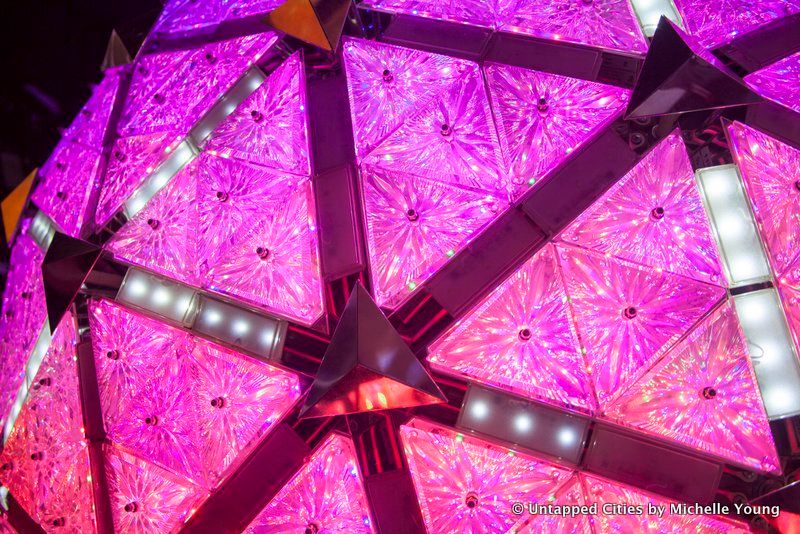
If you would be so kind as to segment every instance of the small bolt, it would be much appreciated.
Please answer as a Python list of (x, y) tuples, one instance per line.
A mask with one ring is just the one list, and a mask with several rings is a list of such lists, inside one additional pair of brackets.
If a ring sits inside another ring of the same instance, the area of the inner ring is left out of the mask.
[(160, 225), (160, 221), (156, 219), (150, 218), (147, 220), (147, 224), (154, 230), (158, 229)]
[(29, 300), (32, 296), (32, 293), (28, 291), (25, 291), (20, 294), (20, 297), (25, 300)]
[(67, 196), (63, 191), (57, 191), (56, 196), (59, 199), (63, 201), (64, 200), (66, 200)]
[(653, 220), (659, 220), (663, 219), (665, 212), (664, 208), (659, 206), (652, 209), (650, 213), (650, 218)]
[(263, 115), (260, 111), (256, 110), (252, 110), (250, 114), (253, 121), (258, 122), (259, 122), (263, 119)]
[(0, 470), (5, 471), (13, 470), (13, 462), (9, 461), (0, 466)]
[(538, 100), (537, 105), (537, 109), (538, 111), (543, 113), (549, 110), (549, 105), (546, 98), (541, 96)]
[(138, 504), (135, 502), (130, 502), (124, 506), (124, 510), (127, 512), (131, 512), (132, 513), (137, 511), (138, 509)]
[(215, 56), (209, 52), (208, 52), (205, 54), (205, 58), (208, 63), (212, 64), (216, 63), (217, 60)]
[(154, 415), (155, 416), (148, 417), (144, 420), (147, 425), (156, 426), (158, 423), (158, 417)]
[(165, 102), (165, 98), (162, 94), (158, 93), (157, 93), (153, 95), (153, 97), (154, 101), (159, 104), (163, 104)]
[(42, 460), (44, 455), (43, 452), (39, 451), (40, 452), (35, 452), (30, 455), (30, 458), (35, 461), (39, 461)]
[(468, 508), (473, 509), (477, 506), (479, 501), (478, 496), (474, 492), (470, 492), (466, 497), (465, 499), (465, 503)]
[(229, 198), (229, 197), (228, 193), (221, 191), (217, 191), (216, 194), (217, 199), (221, 202), (226, 202)]
[(108, 350), (106, 354), (107, 358), (108, 358), (112, 360), (118, 360), (120, 356), (119, 351), (117, 350)]
[(122, 162), (126, 160), (127, 156), (121, 151), (117, 150), (114, 152), (114, 156), (118, 161)]
[(525, 341), (529, 340), (532, 336), (532, 331), (528, 328), (524, 328), (519, 331), (518, 336), (520, 340)]
[(419, 219), (419, 215), (417, 211), (413, 208), (409, 208), (406, 212), (407, 219), (410, 221), (416, 221)]
[(259, 247), (256, 249), (256, 253), (261, 260), (266, 260), (269, 256), (270, 252), (268, 248), (264, 247)]
[(58, 160), (55, 164), (55, 167), (59, 170), (64, 170), (66, 166), (65, 165), (63, 162), (59, 161)]
[(223, 408), (225, 404), (225, 400), (222, 396), (212, 399), (210, 403), (212, 407), (221, 408)]
[(798, 180), (794, 182), (794, 186), (797, 191), (800, 191), (800, 180)]
[(441, 135), (446, 137), (451, 135), (452, 133), (452, 128), (447, 124), (442, 124), (440, 129)]
[(389, 69), (384, 69), (382, 73), (382, 77), (384, 81), (388, 83), (389, 82), (393, 81), (393, 75)]
[(57, 518), (52, 521), (52, 525), (55, 527), (62, 527), (66, 525), (66, 519), (62, 517), (58, 517), (60, 518)]
[(701, 393), (702, 397), (708, 400), (710, 400), (714, 398), (717, 394), (717, 390), (713, 387), (707, 386), (709, 387), (704, 387), (701, 391)]
[(632, 319), (636, 317), (638, 313), (638, 311), (635, 307), (631, 306), (629, 306), (623, 310), (623, 316), (628, 319)]
[(42, 386), (50, 386), (52, 383), (52, 381), (50, 377), (46, 377), (39, 380), (39, 385)]

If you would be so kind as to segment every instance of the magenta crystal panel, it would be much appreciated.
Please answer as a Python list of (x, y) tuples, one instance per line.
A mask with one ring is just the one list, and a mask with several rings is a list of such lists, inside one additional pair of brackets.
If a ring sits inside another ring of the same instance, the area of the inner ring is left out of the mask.
[(303, 65), (299, 52), (291, 56), (266, 79), (263, 84), (242, 102), (232, 114), (223, 121), (211, 135), (205, 146), (205, 150), (222, 156), (231, 157), (297, 174), (308, 175), (310, 170), (305, 110), (305, 89)]
[(11, 250), (10, 269), (8, 273), (2, 301), (2, 315), (0, 315), (0, 353), (3, 357), (0, 361), (0, 421), (4, 422), (9, 409), (21, 384), (27, 359), (41, 331), (46, 318), (46, 307), (42, 282), (41, 265), (44, 255), (32, 239), (23, 233), (19, 233)]
[(631, 95), (628, 90), (602, 84), (504, 65), (492, 64), (484, 67), (498, 129), (499, 137), (505, 156), (512, 192), (516, 196), (538, 180), (622, 111)]
[(90, 98), (73, 120), (70, 126), (64, 131), (63, 138), (90, 148), (100, 150), (103, 146), (112, 110), (117, 99), (121, 81), (125, 72), (124, 67), (106, 69), (103, 79), (94, 89)]
[(784, 105), (800, 113), (800, 53), (796, 53), (781, 60), (761, 70), (746, 76), (745, 81), (761, 95)]
[(447, 20), (481, 26), (494, 26), (496, 20), (497, 0), (462, 0), (458, 1), (424, 0), (367, 0), (364, 5), (383, 11), (426, 17), (442, 20)]
[(343, 47), (356, 149), (359, 157), (363, 158), (408, 118), (449, 87), (458, 82), (464, 74), (475, 69), (474, 63), (430, 53), (358, 39), (345, 39)]
[(298, 471), (259, 514), (246, 530), (247, 533), (269, 534), (303, 532), (336, 533), (370, 533), (374, 532), (363, 484), (359, 472), (355, 449), (350, 439), (338, 434), (331, 434), (311, 457), (307, 464)]
[(562, 278), (553, 247), (549, 245), (522, 266), (440, 339), (430, 346), (428, 359), (434, 368), (460, 375), (538, 399), (583, 410), (593, 411), (595, 403), (584, 358), (580, 351)]
[(185, 134), (217, 100), (276, 40), (275, 33), (267, 32), (204, 45), (190, 51), (172, 51), (144, 56), (137, 61), (123, 112), (120, 119), (119, 130), (124, 135), (147, 133), (170, 130)]
[(415, 114), (407, 117), (397, 128), (364, 158), (364, 163), (387, 170), (413, 174), (443, 182), (451, 186), (460, 186), (505, 196), (507, 184), (503, 170), (503, 161), (482, 76), (476, 65), (472, 65), (463, 70), (458, 81), (448, 86), (424, 106), (418, 107)]
[[(162, 190), (106, 244), (106, 248), (116, 256), (169, 277), (191, 284), (198, 284), (197, 264), (197, 211), (195, 207), (195, 198), (196, 190), (193, 173), (184, 169)], [(193, 161), (190, 166), (194, 166), (198, 161)]]
[(663, 270), (721, 285), (723, 280), (717, 249), (684, 145), (678, 134), (674, 133), (663, 141), (626, 175), (569, 226), (560, 236), (564, 241)]
[[(314, 200), (309, 179), (289, 180), (288, 187), (282, 180), (290, 176), (285, 175), (266, 185), (273, 190), (258, 207), (259, 219), (245, 220), (239, 233), (232, 236), (233, 242), (208, 269), (205, 285), (211, 290), (237, 297), (305, 324), (312, 324), (323, 312), (321, 280), (318, 251), (318, 239), (315, 220)], [(208, 232), (228, 232), (225, 228), (209, 228)]]
[(629, 52), (646, 52), (647, 45), (630, 3), (626, 0), (607, 0), (583, 1), (558, 0), (554, 1), (542, 0), (498, 0), (500, 29), (543, 37), (555, 40), (561, 40)]
[(504, 206), (503, 202), (492, 196), (470, 189), (452, 186), (408, 174), (364, 166), (362, 174), (370, 260), (376, 301), (383, 306), (394, 307), (404, 300), (414, 288), (444, 264), (450, 256), (465, 245), (474, 235), (497, 215)]
[(531, 457), (469, 437), (464, 437), (452, 430), (415, 419), (400, 428), (400, 434), (426, 526), (429, 532), (456, 532), (491, 533), (508, 531), (519, 518), (511, 512), (513, 502), (541, 502), (570, 477), (570, 471)]
[(207, 495), (203, 490), (189, 481), (148, 462), (108, 445), (105, 448), (105, 467), (115, 532), (134, 532), (161, 533), (176, 532), (191, 513), (193, 509)]
[[(617, 507), (618, 513), (598, 514), (593, 518), (595, 532), (631, 532), (657, 534), (668, 532), (677, 534), (687, 532), (743, 534), (750, 531), (746, 524), (732, 521), (721, 517), (690, 514), (671, 514), (670, 505), (675, 502), (659, 496), (639, 490), (634, 487), (613, 482), (595, 476), (579, 474), (583, 485), (587, 504), (597, 503), (600, 510), (605, 506)], [(619, 513), (620, 505), (624, 506), (641, 507), (644, 514)], [(647, 514), (648, 504), (663, 507), (664, 515), (660, 518), (655, 514)]]
[(589, 368), (601, 408), (621, 392), (715, 305), (726, 294), (723, 288), (663, 271), (627, 262), (579, 248), (559, 246), (558, 251), (565, 278), (567, 291), (574, 313), (579, 336), (587, 357)]
[(158, 35), (172, 35), (180, 37), (190, 33), (199, 32), (209, 33), (214, 30), (217, 25), (223, 21), (264, 14), (270, 11), (281, 4), (281, 0), (204, 0), (200, 3), (196, 0), (173, 0), (166, 3), (161, 15), (154, 27), (153, 34)]
[[(559, 533), (582, 534), (594, 534), (588, 515), (579, 514), (574, 517), (551, 514), (523, 514), (523, 518), (513, 527), (512, 531), (519, 534)], [(554, 491), (546, 502), (555, 506), (585, 506), (586, 504), (581, 477), (575, 473), (569, 480)]]
[(675, 4), (680, 13), (685, 29), (697, 39), (703, 47), (713, 48), (729, 42), (738, 35), (746, 33), (773, 20), (800, 12), (800, 0), (720, 0), (716, 2), (708, 2), (704, 0), (675, 0)]
[(78, 144), (62, 140), (40, 172), (40, 180), (31, 197), (32, 201), (56, 223), (64, 233), (76, 237), (83, 226), (90, 196), (95, 189), (101, 166), (101, 154), (99, 150), (90, 149)]
[(174, 279), (239, 298), (310, 325), (322, 314), (322, 282), (319, 268), (317, 235), (310, 179), (235, 160), (203, 154), (189, 164), (108, 242), (107, 248), (117, 256)]
[(84, 439), (75, 350), (76, 334), (72, 316), (68, 314), (56, 330), (50, 346), (31, 384), (27, 398), (4, 447), (0, 460), (3, 482), (21, 505), (35, 520), (48, 530), (58, 527), (66, 527), (75, 532), (94, 532), (94, 513), (87, 443)]
[(290, 408), (300, 394), (299, 384), (295, 375), (269, 366), (129, 311), (109, 301), (93, 302), (90, 309), (93, 341), (105, 426), (109, 439), (137, 456), (171, 471), (205, 488), (214, 488), (252, 445)]
[(732, 305), (726, 303), (702, 322), (652, 369), (605, 409), (606, 416), (622, 424), (673, 440), (721, 457), (730, 462), (759, 470), (780, 473), (780, 467), (768, 422), (750, 361), (747, 346)]
[(144, 181), (147, 177), (157, 169), (181, 141), (180, 136), (173, 132), (163, 132), (159, 133), (138, 135), (118, 138), (112, 147), (94, 221), (99, 225), (105, 224)]
[(761, 232), (762, 237), (768, 249), (773, 268), (779, 277), (790, 271), (800, 270), (800, 234), (797, 230), (798, 218), (800, 211), (800, 150), (783, 143), (743, 124), (736, 122), (727, 127), (732, 143), (732, 147), (755, 213)]

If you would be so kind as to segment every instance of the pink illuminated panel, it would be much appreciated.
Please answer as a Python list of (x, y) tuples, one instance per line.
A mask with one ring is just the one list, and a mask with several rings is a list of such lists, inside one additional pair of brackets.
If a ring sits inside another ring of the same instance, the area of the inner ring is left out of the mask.
[(760, 70), (745, 77), (746, 82), (763, 96), (775, 101), (800, 112), (800, 83), (800, 53), (796, 53), (777, 62), (764, 69)]
[(181, 139), (175, 132), (153, 133), (118, 138), (111, 150), (95, 217), (95, 221), (100, 225), (105, 224), (151, 173), (157, 170), (170, 153), (179, 143)]
[[(313, 323), (323, 312), (322, 295), (314, 205), (310, 179), (291, 181), (284, 190), (283, 176), (269, 183), (272, 196), (264, 196), (260, 206), (260, 219), (243, 221), (242, 230), (232, 237), (232, 244), (210, 267), (206, 279), (206, 286), (211, 290), (237, 297), (280, 314), (307, 324)], [(209, 232), (228, 232), (225, 228), (209, 228)]]
[(268, 12), (281, 4), (281, 0), (204, 0), (200, 3), (196, 0), (173, 0), (166, 3), (164, 9), (153, 30), (155, 35), (172, 35), (181, 36), (196, 32), (209, 33), (221, 22), (234, 19), (264, 14)]
[(187, 480), (147, 462), (123, 452), (112, 446), (105, 446), (105, 466), (115, 532), (153, 532), (164, 533), (177, 531), (198, 501), (205, 497), (203, 490)]
[(101, 154), (99, 150), (89, 149), (78, 144), (62, 141), (51, 156), (40, 172), (40, 181), (32, 195), (33, 202), (53, 220), (67, 234), (77, 237), (83, 224), (90, 196), (95, 186), (101, 167)]
[(26, 400), (5, 445), (0, 462), (3, 482), (21, 505), (33, 518), (48, 530), (67, 526), (71, 531), (88, 532), (94, 531), (94, 517), (88, 452), (83, 430), (75, 351), (76, 334), (72, 316), (68, 314), (56, 330), (52, 342), (32, 383)]
[(376, 300), (379, 305), (393, 307), (403, 301), (414, 288), (442, 265), (474, 235), (500, 212), (504, 204), (494, 197), (471, 189), (455, 187), (407, 174), (368, 167), (364, 167), (362, 175), (364, 182), (364, 198), (369, 248)]
[(539, 36), (555, 40), (562, 40), (630, 52), (646, 52), (647, 45), (631, 6), (627, 0), (597, 0), (593, 1), (547, 0), (498, 0), (500, 29)]
[(4, 421), (13, 400), (22, 381), (26, 361), (43, 327), (46, 317), (46, 307), (42, 282), (41, 265), (44, 255), (32, 239), (21, 232), (17, 237), (11, 252), (10, 268), (2, 301), (2, 313), (0, 317), (0, 353), (3, 357), (0, 361), (0, 421)]
[[(744, 524), (713, 516), (671, 513), (670, 506), (675, 502), (637, 489), (627, 485), (620, 484), (586, 474), (580, 474), (587, 504), (597, 504), (598, 512), (605, 509), (608, 513), (599, 513), (593, 518), (596, 532), (637, 532), (654, 534), (668, 532), (675, 533), (690, 532), (743, 534), (751, 530)], [(648, 512), (648, 504), (660, 507), (665, 511), (663, 517)], [(643, 513), (625, 513), (629, 508), (635, 511), (640, 507)]]
[(736, 315), (731, 305), (725, 304), (701, 323), (660, 362), (614, 402), (607, 406), (605, 412), (607, 416), (621, 423), (686, 444), (724, 458), (730, 462), (765, 471), (780, 472), (777, 455), (761, 398), (749, 358), (747, 344), (740, 329)]
[(344, 43), (344, 59), (347, 75), (351, 110), (357, 154), (363, 158), (404, 121), (431, 100), (458, 81), (463, 73), (474, 70), (474, 64), (446, 56), (356, 39), (346, 39)]
[(671, 272), (717, 284), (722, 282), (721, 270), (716, 247), (684, 145), (678, 134), (674, 133), (663, 141), (624, 177), (570, 225), (561, 236), (564, 241)]
[[(579, 514), (574, 517), (551, 514), (523, 514), (523, 518), (515, 525), (513, 531), (518, 534), (559, 533), (584, 534), (594, 534), (588, 514)], [(544, 503), (556, 506), (587, 506), (582, 481), (578, 474), (574, 474), (570, 479), (554, 491), (551, 498), (547, 499)]]
[(502, 169), (503, 161), (482, 76), (476, 64), (462, 71), (460, 79), (446, 88), (424, 106), (417, 106), (414, 114), (409, 116), (363, 160), (367, 164), (391, 171), (408, 173), (443, 182), (451, 186), (460, 186), (483, 191), (501, 196), (506, 194), (506, 180)]
[(496, 18), (497, 0), (462, 0), (458, 2), (433, 0), (369, 0), (363, 3), (378, 10), (394, 13), (400, 13), (443, 20), (450, 20), (480, 26), (494, 26)]
[(516, 196), (541, 178), (570, 153), (577, 148), (624, 108), (629, 97), (627, 90), (592, 82), (508, 66), (491, 64), (484, 68), (497, 122), (501, 145), (506, 155), (512, 190)]
[(90, 98), (80, 111), (71, 124), (64, 132), (63, 137), (68, 140), (98, 150), (102, 148), (112, 110), (117, 99), (121, 80), (124, 75), (124, 66), (106, 70), (103, 80), (95, 87)]
[(506, 532), (519, 518), (511, 512), (513, 502), (542, 502), (570, 476), (569, 471), (537, 459), (472, 438), (466, 438), (452, 430), (418, 420), (414, 420), (399, 430), (426, 526), (429, 532), (464, 532), (483, 533)]
[(297, 174), (306, 175), (310, 173), (305, 110), (305, 89), (302, 60), (299, 51), (289, 58), (267, 78), (265, 82), (240, 104), (236, 110), (217, 127), (204, 147), (208, 151)]
[(724, 289), (670, 273), (626, 262), (581, 249), (563, 246), (558, 248), (567, 290), (575, 316), (578, 333), (585, 349), (590, 370), (601, 407), (620, 392), (721, 299), (725, 293)]
[(714, 48), (730, 41), (738, 35), (743, 34), (771, 21), (800, 11), (800, 0), (722, 0), (715, 2), (708, 2), (704, 0), (675, 0), (686, 30), (698, 39), (701, 45), (707, 48)]
[(186, 134), (190, 128), (214, 103), (276, 40), (275, 34), (268, 32), (204, 45), (191, 51), (172, 51), (144, 56), (137, 61), (125, 106), (120, 121), (119, 129), (124, 135), (170, 130)]
[(247, 528), (247, 533), (291, 533), (295, 532), (346, 533), (370, 533), (374, 532), (364, 489), (359, 473), (355, 450), (350, 439), (338, 434), (331, 434), (313, 455), (310, 460), (278, 493)]
[(114, 255), (162, 274), (190, 284), (198, 284), (196, 231), (197, 225), (197, 211), (195, 207), (196, 188), (193, 183), (194, 174), (188, 170), (197, 164), (197, 160), (180, 173), (162, 190), (105, 245)]
[(256, 305), (308, 324), (313, 323), (322, 313), (322, 284), (319, 271), (317, 235), (310, 179), (235, 160), (203, 154), (178, 173), (147, 205), (112, 238), (106, 247), (117, 256), (172, 278), (246, 300)]
[(797, 215), (800, 211), (800, 150), (783, 143), (743, 124), (737, 122), (730, 125), (728, 129), (736, 159), (750, 197), (761, 231), (762, 236), (768, 249), (773, 268), (780, 277), (790, 271), (800, 270), (800, 234), (797, 230)]
[(299, 383), (294, 375), (268, 366), (128, 311), (109, 301), (102, 301), (91, 305), (91, 319), (96, 363), (106, 430), (110, 439), (138, 456), (207, 488), (214, 488), (236, 462), (240, 461), (245, 451), (284, 414), (299, 396)]
[(583, 355), (580, 351), (562, 278), (553, 247), (548, 246), (527, 262), (442, 338), (429, 348), (429, 360), (433, 367), (458, 374), (539, 399), (584, 410), (593, 410), (595, 403)]

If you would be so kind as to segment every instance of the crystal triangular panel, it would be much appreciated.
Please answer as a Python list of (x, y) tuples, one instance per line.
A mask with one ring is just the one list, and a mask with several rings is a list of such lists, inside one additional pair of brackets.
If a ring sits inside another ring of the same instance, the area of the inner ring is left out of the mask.
[(544, 401), (579, 409), (591, 411), (595, 404), (583, 356), (580, 351), (571, 316), (571, 312), (553, 247), (549, 245), (522, 266), (441, 338), (430, 346), (428, 359), (433, 367), (458, 374)]
[(683, 142), (677, 134), (673, 134), (663, 141), (625, 176), (580, 216), (562, 233), (561, 238), (565, 241), (608, 254), (707, 282), (721, 284), (723, 279), (716, 246)]

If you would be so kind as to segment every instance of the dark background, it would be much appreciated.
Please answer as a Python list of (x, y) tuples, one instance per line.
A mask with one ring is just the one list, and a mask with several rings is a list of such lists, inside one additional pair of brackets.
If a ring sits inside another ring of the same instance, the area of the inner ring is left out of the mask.
[(0, 0), (0, 84), (0, 199), (34, 168), (42, 164), (58, 140), (61, 130), (66, 127), (90, 95), (92, 85), (101, 80), (100, 68), (112, 29), (118, 32), (130, 54), (134, 56), (150, 27), (157, 17), (162, 7), (160, 0)]

